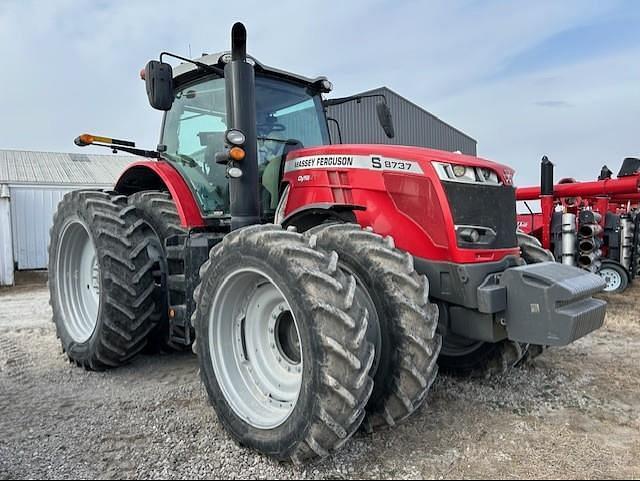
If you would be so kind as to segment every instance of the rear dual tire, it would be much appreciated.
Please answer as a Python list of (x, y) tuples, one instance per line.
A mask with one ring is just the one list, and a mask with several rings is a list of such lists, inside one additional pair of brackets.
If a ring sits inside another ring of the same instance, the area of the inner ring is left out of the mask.
[(126, 197), (101, 191), (73, 191), (63, 198), (54, 217), (49, 250), (49, 278), (50, 298), (57, 334), (69, 359), (88, 370), (102, 370), (123, 365), (145, 348), (147, 335), (154, 327), (153, 313), (155, 308), (152, 251), (159, 248), (150, 229), (136, 214), (134, 207), (128, 205)]
[(145, 351), (149, 353), (170, 352), (182, 352), (190, 349), (189, 345), (178, 344), (171, 339), (171, 330), (169, 314), (169, 299), (168, 278), (171, 273), (176, 270), (183, 272), (186, 251), (182, 251), (182, 259), (168, 259), (166, 248), (166, 240), (172, 237), (187, 234), (186, 230), (181, 226), (181, 220), (175, 203), (171, 196), (168, 192), (154, 191), (143, 191), (131, 195), (128, 200), (129, 204), (135, 207), (139, 215), (152, 229), (161, 247), (156, 256), (157, 268), (155, 297), (156, 309), (153, 316), (157, 324), (150, 333)]

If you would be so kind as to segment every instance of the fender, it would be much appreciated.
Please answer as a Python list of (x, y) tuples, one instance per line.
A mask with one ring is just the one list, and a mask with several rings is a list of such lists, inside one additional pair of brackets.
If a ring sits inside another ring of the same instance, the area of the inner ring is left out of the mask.
[(205, 227), (206, 224), (202, 216), (198, 205), (189, 186), (177, 170), (169, 162), (157, 161), (140, 161), (132, 164), (122, 173), (115, 186), (115, 191), (122, 194), (127, 195), (146, 190), (168, 190), (176, 204), (183, 228)]
[[(301, 233), (318, 224), (317, 218), (330, 219), (334, 219), (343, 222), (357, 223), (355, 211), (363, 211), (367, 208), (361, 205), (347, 204), (323, 203), (316, 203), (307, 205), (295, 210), (285, 217), (282, 222), (282, 226), (294, 225), (298, 226)], [(305, 221), (306, 219), (313, 219), (307, 227)]]

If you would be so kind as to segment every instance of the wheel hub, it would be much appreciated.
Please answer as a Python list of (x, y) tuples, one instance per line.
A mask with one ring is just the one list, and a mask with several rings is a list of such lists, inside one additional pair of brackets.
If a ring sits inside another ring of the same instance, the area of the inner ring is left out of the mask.
[(600, 271), (600, 276), (605, 280), (606, 284), (605, 291), (608, 292), (614, 291), (620, 288), (622, 284), (622, 278), (618, 272), (612, 269), (605, 268)]
[(300, 343), (295, 323), (292, 314), (286, 307), (286, 303), (282, 302), (278, 307), (270, 316), (270, 325), (269, 332), (273, 337), (273, 341), (271, 347), (280, 364), (289, 371), (301, 369), (301, 362)]

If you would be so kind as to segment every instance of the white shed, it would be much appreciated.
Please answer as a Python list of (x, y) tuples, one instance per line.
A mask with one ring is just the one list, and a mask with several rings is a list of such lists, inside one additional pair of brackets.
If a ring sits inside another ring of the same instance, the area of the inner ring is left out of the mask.
[(86, 188), (110, 188), (127, 165), (135, 159), (131, 156), (99, 155), (0, 150), (0, 285), (12, 285), (14, 270), (29, 270), (46, 269), (48, 261), (49, 230), (59, 202), (68, 191)]

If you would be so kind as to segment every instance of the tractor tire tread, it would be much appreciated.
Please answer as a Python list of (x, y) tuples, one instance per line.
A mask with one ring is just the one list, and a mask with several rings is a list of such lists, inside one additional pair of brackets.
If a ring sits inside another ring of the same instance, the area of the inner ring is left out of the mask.
[[(145, 347), (147, 331), (154, 326), (151, 314), (155, 306), (152, 289), (153, 279), (148, 266), (149, 256), (146, 248), (153, 233), (148, 227), (138, 224), (139, 219), (136, 211), (129, 208), (124, 197), (106, 192), (105, 191), (72, 191), (65, 195), (55, 215), (50, 234), (52, 240), (49, 248), (50, 262), (49, 268), (52, 312), (57, 334), (69, 359), (85, 369), (99, 371), (125, 364)], [(72, 216), (82, 216), (91, 233), (101, 267), (102, 286), (101, 291), (101, 306), (95, 332), (81, 347), (64, 334), (64, 315), (57, 301), (56, 255), (60, 231), (66, 218)], [(107, 236), (99, 234), (107, 231), (115, 234)]]
[(385, 307), (388, 313), (389, 338), (381, 342), (392, 342), (393, 346), (387, 374), (384, 379), (376, 377), (375, 393), (367, 409), (366, 427), (368, 431), (388, 426), (394, 426), (411, 415), (422, 406), (426, 397), (424, 379), (429, 384), (438, 372), (436, 362), (442, 341), (436, 333), (438, 318), (438, 308), (429, 302), (429, 283), (425, 276), (418, 275), (415, 271), (412, 256), (396, 248), (393, 238), (379, 235), (367, 230), (356, 224), (336, 224), (317, 225), (305, 233), (308, 237), (315, 237), (316, 245), (327, 250), (335, 249), (341, 257), (348, 249), (350, 256), (365, 260), (369, 274), (383, 294)]

